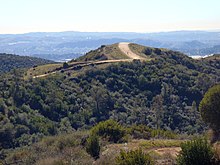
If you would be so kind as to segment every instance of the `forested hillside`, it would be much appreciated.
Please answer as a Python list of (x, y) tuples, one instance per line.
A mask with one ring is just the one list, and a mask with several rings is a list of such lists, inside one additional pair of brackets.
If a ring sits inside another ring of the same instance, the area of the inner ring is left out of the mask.
[(52, 61), (39, 58), (25, 56), (21, 56), (8, 54), (1, 54), (0, 52), (0, 73), (7, 72), (13, 69), (20, 68), (29, 68), (34, 66), (47, 64), (52, 63), (53, 63)]
[[(131, 62), (123, 62), (101, 66), (91, 66), (85, 71), (81, 70), (75, 71), (62, 72), (41, 78), (22, 79), (25, 73), (21, 71), (17, 71), (12, 74), (2, 74), (0, 80), (0, 142), (1, 148), (8, 148), (17, 147), (30, 144), (36, 141), (45, 135), (53, 135), (67, 133), (80, 129), (87, 129), (99, 122), (110, 118), (115, 120), (124, 125), (143, 124), (151, 128), (155, 128), (175, 131), (177, 133), (186, 133), (190, 134), (203, 132), (206, 127), (202, 121), (198, 109), (198, 105), (207, 89), (218, 82), (219, 82), (220, 72), (219, 68), (214, 65), (218, 63), (218, 59), (213, 59), (211, 63), (206, 59), (198, 61), (192, 59), (181, 53), (172, 51), (153, 48), (142, 47), (136, 49), (149, 57), (153, 60), (142, 62), (138, 60)], [(135, 45), (132, 46), (132, 50), (135, 50)]]

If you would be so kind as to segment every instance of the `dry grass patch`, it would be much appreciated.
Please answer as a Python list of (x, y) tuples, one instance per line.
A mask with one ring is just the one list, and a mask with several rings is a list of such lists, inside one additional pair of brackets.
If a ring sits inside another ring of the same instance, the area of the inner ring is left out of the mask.
[(39, 66), (33, 67), (28, 70), (24, 78), (26, 79), (31, 78), (35, 76), (46, 74), (52, 72), (56, 69), (62, 67), (62, 64), (61, 63), (57, 63), (55, 64), (50, 64)]

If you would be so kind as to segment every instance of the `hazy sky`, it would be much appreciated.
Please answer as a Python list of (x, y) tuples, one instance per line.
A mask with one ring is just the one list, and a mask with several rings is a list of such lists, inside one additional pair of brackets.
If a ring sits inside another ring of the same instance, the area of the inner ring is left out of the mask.
[(135, 32), (150, 32), (161, 31), (184, 30), (203, 30), (220, 29), (220, 0), (0, 0), (0, 33), (22, 33), (26, 32), (49, 31), (112, 31)]

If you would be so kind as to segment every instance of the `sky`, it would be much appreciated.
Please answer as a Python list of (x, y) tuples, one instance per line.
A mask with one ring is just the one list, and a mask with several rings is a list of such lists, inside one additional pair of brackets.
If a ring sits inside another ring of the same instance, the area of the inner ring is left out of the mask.
[(70, 31), (97, 32), (152, 32), (167, 31), (190, 30), (220, 30), (220, 0), (0, 0), (0, 34), (11, 34), (31, 32), (47, 32)]

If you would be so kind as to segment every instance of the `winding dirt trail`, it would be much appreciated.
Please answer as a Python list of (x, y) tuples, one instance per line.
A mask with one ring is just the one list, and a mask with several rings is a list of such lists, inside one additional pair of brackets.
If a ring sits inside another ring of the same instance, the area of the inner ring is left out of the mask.
[[(72, 70), (76, 65), (82, 67), (84, 67), (92, 64), (96, 64), (96, 65), (100, 64), (109, 63), (126, 62), (131, 62), (135, 59), (142, 60), (147, 60), (147, 59), (140, 56), (136, 54), (130, 50), (129, 45), (131, 43), (126, 42), (122, 42), (118, 44), (119, 49), (130, 59), (124, 59), (110, 60), (94, 61), (80, 62), (80, 63), (78, 62), (70, 64), (73, 65), (67, 69), (64, 70), (68, 71), (66, 70)], [(60, 71), (53, 71), (53, 72), (40, 75), (33, 76), (33, 78), (38, 78), (45, 77), (49, 75), (54, 74)]]
[(144, 59), (144, 58), (136, 54), (130, 50), (129, 45), (131, 43), (127, 42), (122, 42), (118, 44), (119, 49), (130, 58), (133, 59)]
[(33, 79), (38, 78), (45, 77), (49, 75), (55, 74), (56, 72), (55, 71), (53, 72), (40, 75), (33, 76)]
[[(88, 66), (93, 64), (94, 65), (96, 64), (97, 65), (109, 63), (113, 63), (124, 62), (131, 62), (134, 60), (132, 59), (118, 59), (116, 60), (110, 60), (94, 61), (90, 61), (77, 63), (73, 63), (70, 65), (74, 65), (66, 69), (63, 69), (63, 71), (73, 70), (73, 68), (78, 66), (79, 67), (83, 67)], [(33, 76), (34, 80), (36, 78), (40, 78), (48, 76), (56, 73), (62, 71), (60, 70), (58, 71), (54, 71), (49, 73), (38, 75)]]

